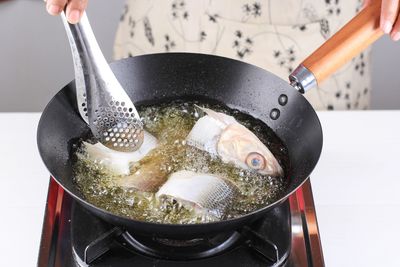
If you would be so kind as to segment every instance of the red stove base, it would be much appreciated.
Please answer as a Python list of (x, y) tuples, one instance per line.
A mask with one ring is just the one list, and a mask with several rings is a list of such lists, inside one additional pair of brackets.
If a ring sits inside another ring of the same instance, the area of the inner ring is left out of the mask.
[[(293, 194), (285, 204), (287, 208), (291, 233), (290, 244), (285, 254), (280, 252), (280, 244), (274, 244), (267, 240), (266, 243), (254, 242), (253, 238), (265, 240), (251, 229), (248, 231), (241, 231), (241, 235), (251, 236), (252, 242), (242, 242), (234, 248), (221, 252), (216, 256), (209, 256), (202, 259), (192, 260), (179, 260), (171, 258), (167, 260), (149, 256), (146, 249), (140, 251), (142, 242), (135, 246), (139, 251), (134, 248), (125, 248), (130, 241), (135, 245), (136, 239), (116, 227), (112, 227), (106, 231), (99, 226), (103, 224), (99, 219), (94, 217), (79, 206), (75, 207), (73, 199), (56, 183), (54, 179), (50, 179), (49, 189), (38, 262), (38, 267), (57, 266), (63, 267), (78, 266), (188, 266), (281, 266), (317, 267), (324, 266), (324, 263), (310, 181), (309, 179)], [(83, 233), (77, 233), (73, 226), (80, 223), (98, 221), (95, 227), (88, 227), (95, 234), (93, 240), (82, 248), (76, 245), (76, 240)], [(229, 242), (235, 238), (236, 231), (225, 243)], [(115, 240), (122, 240), (119, 246), (114, 246)], [(89, 217), (84, 222), (83, 217)], [(277, 212), (279, 218), (281, 211)], [(248, 247), (243, 247), (246, 243)]]

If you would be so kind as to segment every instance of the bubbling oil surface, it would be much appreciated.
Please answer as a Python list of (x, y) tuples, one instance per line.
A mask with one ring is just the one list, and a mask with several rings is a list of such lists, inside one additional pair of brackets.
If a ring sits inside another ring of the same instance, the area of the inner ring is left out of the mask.
[[(159, 145), (141, 160), (131, 166), (131, 174), (142, 169), (151, 168), (161, 176), (167, 176), (182, 169), (202, 173), (209, 173), (232, 181), (239, 188), (239, 192), (223, 219), (236, 218), (261, 208), (279, 199), (286, 187), (286, 183), (282, 177), (273, 177), (259, 174), (253, 171), (238, 168), (231, 164), (223, 163), (219, 158), (186, 144), (185, 139), (196, 122), (200, 115), (195, 105), (209, 108), (233, 116), (239, 122), (250, 130), (268, 147), (278, 160), (285, 170), (288, 164), (286, 148), (270, 129), (262, 122), (248, 115), (219, 104), (212, 104), (196, 101), (181, 101), (177, 100), (170, 103), (142, 106), (138, 110), (144, 121), (145, 129), (158, 139)], [(76, 152), (77, 159), (74, 165), (74, 181), (81, 192), (88, 202), (115, 214), (128, 217), (137, 220), (159, 223), (188, 224), (195, 223), (203, 223), (221, 220), (205, 212), (201, 212), (168, 198), (158, 199), (154, 193), (142, 192), (117, 186), (116, 181), (124, 178), (109, 172), (100, 164), (88, 160), (84, 150), (78, 148)]]

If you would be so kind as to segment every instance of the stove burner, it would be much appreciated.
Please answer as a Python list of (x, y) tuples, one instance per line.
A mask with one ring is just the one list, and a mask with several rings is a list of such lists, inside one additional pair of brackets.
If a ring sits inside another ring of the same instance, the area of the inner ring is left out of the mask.
[[(286, 201), (272, 210), (265, 216), (252, 224), (237, 230), (233, 233), (220, 234), (208, 238), (200, 237), (190, 240), (175, 240), (158, 237), (142, 236), (135, 232), (130, 232), (105, 222), (92, 214), (82, 207), (51, 180), (41, 243), (38, 266), (89, 267), (124, 267), (129, 266), (174, 267), (217, 267), (224, 266), (287, 267), (301, 266), (308, 267), (323, 267), (324, 263), (319, 238), (310, 183), (308, 181)], [(183, 258), (179, 253), (185, 254)]]
[(198, 238), (189, 240), (180, 240), (168, 239), (153, 237), (132, 236), (130, 233), (126, 232), (122, 234), (124, 241), (137, 251), (147, 256), (163, 259), (174, 260), (194, 260), (214, 256), (226, 251), (234, 245), (240, 239), (241, 235), (237, 232), (226, 234), (220, 234), (213, 237)]
[(124, 253), (133, 257), (146, 257), (158, 262), (195, 262), (214, 259), (220, 257), (225, 258), (239, 255), (238, 252), (251, 254), (266, 266), (280, 266), (289, 257), (291, 237), (291, 220), (289, 202), (285, 203), (271, 210), (268, 215), (251, 224), (233, 232), (222, 233), (207, 237), (200, 237), (188, 240), (169, 239), (155, 236), (148, 236), (126, 231), (118, 227), (111, 225), (92, 215), (80, 205), (74, 205), (72, 212), (71, 229), (73, 249), (76, 261), (81, 262), (80, 266), (97, 266), (96, 263), (102, 261), (101, 259), (117, 251), (125, 251)]

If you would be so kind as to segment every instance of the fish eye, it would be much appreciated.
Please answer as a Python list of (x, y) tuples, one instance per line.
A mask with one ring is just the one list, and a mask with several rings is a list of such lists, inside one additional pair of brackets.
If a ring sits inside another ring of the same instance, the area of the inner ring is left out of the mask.
[(266, 161), (264, 157), (260, 154), (256, 152), (251, 152), (253, 153), (249, 153), (249, 154), (246, 158), (246, 163), (249, 168), (256, 170), (264, 169), (266, 165)]

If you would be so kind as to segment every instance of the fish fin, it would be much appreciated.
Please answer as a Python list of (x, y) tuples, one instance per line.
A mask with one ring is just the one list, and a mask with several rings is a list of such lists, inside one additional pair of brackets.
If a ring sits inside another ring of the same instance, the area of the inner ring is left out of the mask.
[(205, 113), (212, 118), (222, 123), (226, 126), (233, 123), (237, 123), (237, 122), (234, 117), (230, 116), (220, 112), (217, 112), (211, 109), (198, 106), (199, 105), (195, 105), (196, 108), (202, 111), (203, 115)]

